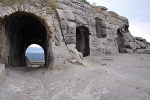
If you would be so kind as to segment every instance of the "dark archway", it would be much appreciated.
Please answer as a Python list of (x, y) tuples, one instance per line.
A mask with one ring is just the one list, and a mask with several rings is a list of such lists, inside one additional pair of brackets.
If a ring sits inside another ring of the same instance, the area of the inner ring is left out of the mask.
[(90, 51), (89, 40), (89, 31), (87, 27), (83, 26), (78, 26), (76, 29), (76, 49), (83, 54), (83, 57), (90, 55)]
[(26, 66), (26, 60), (25, 53), (27, 48), (32, 44), (37, 44), (41, 46), (44, 50), (45, 54), (45, 64), (46, 66), (48, 62), (47, 51), (47, 43), (48, 45), (47, 38), (47, 33), (45, 27), (39, 19), (35, 16), (31, 14), (27, 13), (18, 12), (11, 15), (4, 19), (5, 29), (6, 38), (7, 38), (6, 44), (10, 44), (8, 46), (8, 51), (5, 53), (8, 53), (8, 60), (7, 62), (8, 66), (17, 67), (22, 67)]

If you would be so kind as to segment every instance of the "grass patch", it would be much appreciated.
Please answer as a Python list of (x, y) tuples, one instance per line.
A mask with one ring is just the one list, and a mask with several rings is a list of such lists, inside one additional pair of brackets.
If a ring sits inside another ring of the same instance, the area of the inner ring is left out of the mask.
[(84, 0), (79, 0), (83, 3), (91, 5), (90, 4), (88, 1)]
[(101, 66), (106, 66), (106, 64), (101, 64)]
[(2, 3), (6, 0), (0, 0), (0, 3)]
[(147, 45), (150, 46), (150, 42), (147, 42)]
[(44, 66), (44, 62), (36, 61), (30, 61), (30, 65), (35, 65)]
[(142, 53), (146, 54), (150, 54), (150, 50), (147, 50)]
[(57, 0), (48, 0), (49, 3), (52, 9), (55, 10), (57, 8), (56, 4)]

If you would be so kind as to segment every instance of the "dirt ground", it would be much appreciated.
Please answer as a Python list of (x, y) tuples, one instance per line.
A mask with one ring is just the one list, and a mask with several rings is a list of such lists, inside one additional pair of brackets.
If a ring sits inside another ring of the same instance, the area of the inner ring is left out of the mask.
[(32, 68), (28, 69), (22, 68), (7, 68), (6, 70), (7, 74), (6, 79), (4, 83), (0, 88), (0, 100), (150, 100), (150, 55), (142, 54), (118, 54), (120, 55), (100, 56), (90, 56), (83, 58), (86, 66), (75, 64), (63, 64), (51, 70), (47, 70), (46, 68)]

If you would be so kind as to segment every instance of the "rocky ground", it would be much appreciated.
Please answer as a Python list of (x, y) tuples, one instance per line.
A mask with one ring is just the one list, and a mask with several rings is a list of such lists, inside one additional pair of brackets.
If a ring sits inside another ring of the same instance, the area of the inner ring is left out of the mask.
[(83, 66), (75, 64), (63, 64), (57, 67), (52, 70), (48, 70), (45, 68), (27, 69), (23, 68), (6, 68), (7, 75), (4, 84), (0, 86), (0, 100), (150, 100), (150, 55), (142, 54), (119, 54), (121, 55), (101, 56), (91, 56), (84, 58), (85, 64), (87, 66)]

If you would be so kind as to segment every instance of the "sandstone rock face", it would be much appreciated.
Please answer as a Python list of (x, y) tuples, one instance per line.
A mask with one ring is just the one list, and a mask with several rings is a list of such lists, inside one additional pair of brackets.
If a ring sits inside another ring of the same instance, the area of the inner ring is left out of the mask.
[(83, 3), (77, 0), (57, 0), (55, 11), (50, 7), (42, 4), (38, 2), (34, 3), (28, 3), (20, 5), (19, 4), (15, 4), (8, 6), (0, 5), (0, 62), (6, 64), (6, 66), (23, 66), (27, 65), (26, 57), (25, 56), (25, 52), (28, 46), (32, 44), (36, 44), (40, 45), (43, 49), (45, 54), (45, 66), (49, 67), (53, 67), (58, 65), (66, 61), (66, 60), (70, 60), (74, 59), (82, 63), (82, 58), (89, 55), (110, 54), (115, 54), (128, 52), (131, 53), (135, 53), (143, 51), (146, 47), (146, 40), (138, 37), (133, 37), (128, 29), (129, 25), (128, 19), (124, 17), (119, 15), (112, 11), (106, 11), (109, 10), (105, 7), (99, 6), (92, 6), (88, 4)]

